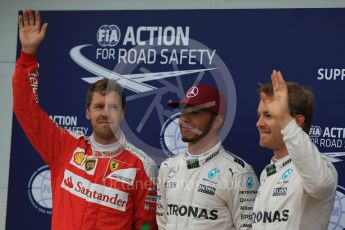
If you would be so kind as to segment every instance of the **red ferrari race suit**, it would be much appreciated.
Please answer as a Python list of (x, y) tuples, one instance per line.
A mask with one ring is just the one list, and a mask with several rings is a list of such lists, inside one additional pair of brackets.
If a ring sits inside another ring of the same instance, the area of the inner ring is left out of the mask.
[[(51, 171), (52, 201), (53, 208), (52, 217), (52, 229), (60, 230), (73, 229), (93, 230), (140, 229), (143, 225), (152, 229), (157, 229), (155, 220), (156, 194), (154, 179), (158, 170), (153, 160), (125, 140), (124, 136), (115, 144), (108, 146), (97, 145), (93, 139), (83, 136), (77, 137), (65, 129), (59, 127), (50, 120), (46, 112), (42, 110), (38, 103), (38, 64), (36, 60), (36, 55), (29, 55), (22, 52), (17, 62), (13, 80), (14, 112), (20, 124), (32, 145), (50, 167)], [(98, 148), (103, 151), (94, 150)]]

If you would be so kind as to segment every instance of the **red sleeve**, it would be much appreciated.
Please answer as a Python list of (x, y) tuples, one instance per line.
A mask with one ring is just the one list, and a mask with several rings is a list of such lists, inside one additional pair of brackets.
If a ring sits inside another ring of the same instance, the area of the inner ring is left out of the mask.
[[(136, 188), (135, 187), (134, 208), (134, 229), (149, 230), (157, 230), (156, 217), (156, 202), (157, 196), (156, 185), (149, 177), (146, 173), (144, 169), (138, 171), (138, 175), (137, 180), (135, 184)], [(156, 167), (154, 164), (150, 167)]]
[(61, 150), (60, 146), (66, 143), (67, 139), (71, 139), (71, 137), (66, 130), (58, 127), (50, 120), (46, 112), (39, 106), (38, 99), (38, 85), (39, 79), (38, 68), (38, 64), (36, 60), (36, 54), (30, 55), (22, 52), (18, 60), (17, 61), (13, 78), (13, 109), (17, 119), (30, 142), (43, 159), (49, 166), (53, 166), (53, 163), (56, 164), (63, 161), (64, 159), (56, 157), (60, 155)]

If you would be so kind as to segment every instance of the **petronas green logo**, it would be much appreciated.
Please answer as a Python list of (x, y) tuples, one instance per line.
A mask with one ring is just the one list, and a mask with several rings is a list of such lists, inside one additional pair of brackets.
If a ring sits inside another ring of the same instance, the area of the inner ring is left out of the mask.
[(276, 168), (274, 164), (270, 164), (272, 165), (268, 165), (266, 168), (266, 170), (267, 176), (274, 175), (272, 174), (276, 173)]
[(187, 168), (190, 169), (196, 168), (200, 166), (199, 163), (198, 159), (191, 159), (187, 160)]

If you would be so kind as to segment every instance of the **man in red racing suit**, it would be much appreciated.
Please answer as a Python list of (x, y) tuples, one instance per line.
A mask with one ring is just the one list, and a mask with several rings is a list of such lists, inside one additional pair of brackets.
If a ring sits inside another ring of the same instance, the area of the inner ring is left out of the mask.
[[(93, 133), (90, 137), (76, 136), (66, 130), (55, 125), (49, 118), (46, 112), (42, 110), (38, 103), (37, 87), (38, 83), (38, 65), (35, 54), (38, 46), (43, 39), (47, 26), (40, 27), (40, 16), (37, 10), (35, 18), (31, 10), (25, 10), (19, 18), (20, 36), (23, 49), (17, 62), (13, 79), (13, 86), (14, 110), (16, 117), (32, 145), (50, 167), (53, 205), (52, 224), (52, 229), (64, 230), (69, 229), (90, 229), (94, 230), (99, 229), (105, 230), (110, 229), (156, 229), (155, 215), (156, 203), (156, 193), (154, 179), (157, 172), (157, 168), (153, 160), (144, 153), (128, 143), (120, 130), (116, 130), (115, 134), (111, 136), (112, 140), (117, 140), (109, 144), (103, 144), (98, 141), (99, 137), (92, 116), (88, 117), (92, 121)], [(112, 90), (104, 95), (94, 92), (90, 107), (86, 109), (89, 115), (96, 97), (102, 101), (106, 97), (111, 96), (116, 99), (123, 96)], [(97, 128), (107, 129), (110, 124), (110, 120), (100, 123)], [(35, 41), (35, 45), (28, 44), (23, 36), (29, 37)]]

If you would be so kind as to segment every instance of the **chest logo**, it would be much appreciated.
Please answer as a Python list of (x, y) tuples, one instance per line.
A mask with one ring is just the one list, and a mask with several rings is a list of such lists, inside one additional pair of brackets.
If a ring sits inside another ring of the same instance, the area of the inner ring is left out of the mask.
[(169, 171), (168, 173), (168, 177), (170, 178), (176, 175), (179, 169), (179, 168), (178, 164), (177, 166), (173, 166)]
[(289, 177), (293, 172), (294, 170), (292, 168), (288, 168), (283, 174), (281, 177), (281, 178), (283, 182), (287, 182)]
[(274, 188), (272, 196), (285, 196), (287, 193), (287, 187), (281, 187), (277, 188)]
[(202, 184), (199, 184), (198, 191), (199, 192), (200, 192), (210, 195), (214, 195), (216, 190), (216, 188), (206, 185)]
[(80, 164), (81, 166), (85, 158), (85, 156), (84, 152), (76, 152), (75, 154), (74, 152), (73, 160), (74, 158), (74, 163), (80, 166)]
[(91, 160), (87, 160), (85, 164), (85, 168), (88, 172), (89, 171), (95, 168), (96, 162), (96, 160), (94, 159), (89, 159)]
[(212, 169), (210, 172), (209, 170), (208, 177), (210, 179), (216, 178), (214, 177), (218, 174), (217, 173), (221, 172), (219, 170), (219, 169), (216, 168)]
[(117, 161), (113, 160), (111, 160), (109, 164), (110, 171), (112, 172), (116, 170), (118, 168), (119, 164)]
[(270, 176), (276, 173), (276, 168), (274, 164), (271, 164), (265, 167), (267, 176)]
[(252, 178), (251, 176), (247, 178), (246, 184), (247, 188), (252, 188), (254, 184), (253, 180), (253, 176)]

